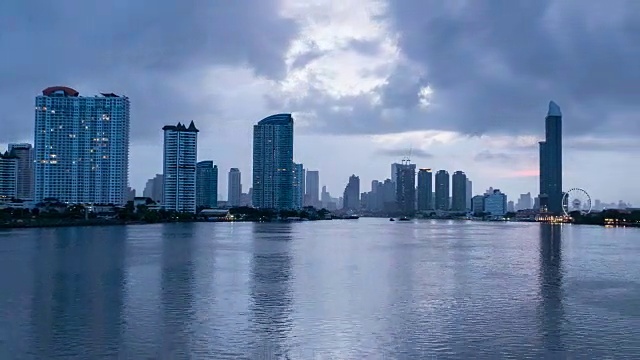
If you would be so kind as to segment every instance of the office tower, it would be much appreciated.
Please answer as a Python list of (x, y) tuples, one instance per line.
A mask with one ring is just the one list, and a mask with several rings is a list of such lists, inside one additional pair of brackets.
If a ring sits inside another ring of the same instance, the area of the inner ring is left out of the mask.
[(403, 164), (398, 163), (394, 163), (392, 164), (391, 165), (391, 174), (390, 178), (391, 180), (394, 184), (394, 186), (397, 186), (397, 181), (398, 171), (399, 167)]
[(13, 154), (7, 151), (4, 154), (0, 153), (0, 203), (4, 202), (8, 202), (17, 197), (18, 191), (17, 192), (19, 165), (19, 158)]
[(416, 165), (405, 162), (397, 167), (396, 180), (396, 201), (398, 205), (398, 210), (405, 214), (412, 214), (415, 210), (415, 191)]
[(164, 135), (164, 152), (163, 173), (164, 177), (163, 196), (163, 200), (162, 204), (165, 209), (170, 211), (196, 213), (196, 178), (197, 156), (197, 137), (199, 131), (191, 120), (190, 124), (187, 128), (184, 124), (168, 125), (163, 127)]
[(241, 178), (241, 171), (237, 168), (231, 168), (228, 174), (228, 198), (227, 198), (229, 206), (236, 207), (240, 206), (241, 200), (242, 189)]
[(88, 97), (80, 96), (76, 90), (66, 87), (49, 87), (36, 97), (35, 119), (34, 164), (34, 200), (39, 202), (46, 198), (55, 198), (62, 202), (75, 203), (111, 204), (121, 205), (125, 203), (128, 183), (129, 157), (129, 98), (111, 93), (102, 93), (98, 96)]
[(18, 158), (17, 198), (23, 200), (33, 200), (34, 183), (33, 180), (34, 170), (33, 166), (34, 154), (32, 145), (27, 143), (20, 143), (18, 144), (9, 144), (8, 147), (9, 153), (11, 153)]
[(523, 210), (532, 209), (532, 197), (530, 192), (529, 192), (525, 194), (520, 194), (520, 196), (516, 204), (515, 209), (518, 210)]
[(293, 187), (294, 209), (300, 209), (304, 206), (305, 184), (305, 170), (303, 164), (294, 163)]
[(556, 214), (562, 213), (562, 199), (563, 195), (562, 182), (562, 116), (560, 108), (555, 102), (551, 101), (549, 104), (548, 113), (545, 119), (545, 141), (539, 143), (540, 159), (540, 205), (541, 209)]
[(484, 205), (485, 195), (477, 195), (472, 198), (472, 202), (471, 211), (476, 215), (477, 215), (484, 212)]
[(310, 206), (319, 207), (319, 199), (318, 195), (319, 191), (319, 171), (306, 170), (306, 175), (305, 196), (304, 202), (305, 206)]
[(397, 207), (396, 196), (396, 183), (390, 179), (386, 179), (382, 185), (383, 199), (383, 209), (388, 212), (398, 211)]
[(513, 201), (508, 201), (507, 206), (507, 212), (515, 212), (515, 205)]
[(161, 203), (163, 200), (163, 196), (164, 176), (161, 174), (157, 174), (154, 178), (147, 180), (145, 188), (143, 192), (143, 197), (149, 198), (158, 203)]
[(449, 177), (449, 173), (445, 170), (439, 170), (435, 176), (435, 206), (436, 210), (447, 211), (449, 210), (449, 198), (450, 190)]
[(452, 191), (451, 210), (454, 211), (462, 212), (466, 210), (466, 200), (467, 192), (466, 188), (467, 182), (467, 178), (465, 173), (461, 171), (456, 171), (452, 176)]
[(418, 172), (418, 211), (432, 210), (431, 204), (433, 201), (432, 197), (433, 191), (433, 174), (430, 169), (419, 169)]
[(467, 210), (471, 210), (471, 201), (473, 196), (472, 187), (472, 181), (467, 178), (466, 189), (466, 208)]
[(498, 189), (490, 189), (490, 192), (487, 192), (484, 196), (484, 212), (489, 214), (493, 216), (504, 216), (507, 211), (507, 196)]
[(344, 191), (343, 200), (343, 208), (346, 210), (360, 210), (360, 198), (359, 200), (360, 192), (360, 180), (358, 176), (352, 175), (349, 179), (348, 183)]
[(214, 165), (213, 161), (208, 160), (198, 162), (196, 166), (196, 206), (210, 209), (217, 207), (218, 177), (218, 169), (217, 165)]
[(253, 151), (253, 206), (260, 208), (283, 209), (292, 209), (294, 204), (293, 195), (293, 121), (291, 114), (278, 114), (267, 117), (254, 126)]

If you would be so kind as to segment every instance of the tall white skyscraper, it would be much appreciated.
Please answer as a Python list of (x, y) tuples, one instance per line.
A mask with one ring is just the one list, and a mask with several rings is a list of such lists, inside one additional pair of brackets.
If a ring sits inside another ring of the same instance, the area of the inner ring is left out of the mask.
[(130, 124), (129, 113), (130, 103), (128, 97), (105, 92), (93, 97), (81, 97), (76, 90), (66, 87), (48, 87), (35, 100), (35, 139), (34, 144), (35, 188), (34, 201), (41, 201), (46, 198), (55, 198), (63, 202), (74, 203), (112, 204), (120, 205), (126, 203), (126, 193), (128, 184), (129, 156), (129, 130)]
[(9, 144), (8, 149), (10, 153), (17, 157), (18, 166), (17, 183), (17, 198), (23, 200), (33, 200), (34, 186), (33, 178), (34, 172), (34, 153), (32, 145), (27, 143), (19, 143), (17, 144)]
[(199, 131), (192, 121), (188, 127), (180, 123), (163, 127), (164, 135), (164, 154), (163, 173), (164, 177), (163, 196), (163, 207), (167, 210), (179, 212), (185, 212), (196, 213), (196, 177), (197, 155), (197, 136)]
[(231, 168), (228, 175), (228, 202), (231, 207), (236, 207), (241, 205), (242, 189), (241, 180), (241, 171), (237, 168)]
[(276, 114), (263, 119), (254, 126), (253, 151), (253, 206), (258, 208), (281, 209), (294, 209), (293, 192), (293, 119), (291, 114)]

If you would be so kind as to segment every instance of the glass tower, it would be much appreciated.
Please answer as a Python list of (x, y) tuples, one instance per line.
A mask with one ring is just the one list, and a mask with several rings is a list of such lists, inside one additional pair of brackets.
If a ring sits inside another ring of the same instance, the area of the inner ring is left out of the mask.
[(545, 141), (540, 142), (540, 205), (541, 209), (556, 214), (562, 213), (562, 199), (563, 195), (562, 184), (562, 116), (560, 108), (555, 102), (551, 101), (549, 105), (548, 113), (545, 120)]

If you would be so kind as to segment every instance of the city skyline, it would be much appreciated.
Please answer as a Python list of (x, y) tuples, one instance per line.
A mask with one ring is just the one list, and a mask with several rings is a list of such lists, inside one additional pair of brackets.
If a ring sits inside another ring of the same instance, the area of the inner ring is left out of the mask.
[[(32, 97), (47, 85), (68, 85), (88, 95), (108, 91), (132, 98), (130, 186), (141, 192), (148, 178), (161, 171), (159, 129), (163, 124), (195, 120), (201, 131), (200, 158), (213, 160), (224, 175), (232, 166), (251, 177), (251, 125), (268, 114), (291, 112), (296, 120), (295, 161), (323, 173), (320, 186), (326, 185), (331, 193), (339, 194), (350, 174), (357, 174), (364, 185), (375, 179), (384, 180), (390, 163), (397, 162), (412, 149), (412, 160), (417, 166), (466, 172), (478, 190), (493, 186), (512, 196), (525, 192), (538, 193), (537, 143), (545, 137), (540, 120), (550, 99), (562, 105), (564, 116), (564, 190), (577, 186), (588, 191), (595, 200), (640, 202), (633, 180), (636, 169), (628, 169), (640, 151), (634, 138), (640, 129), (636, 120), (640, 107), (628, 89), (633, 87), (640, 71), (629, 59), (637, 58), (637, 47), (631, 42), (638, 5), (613, 1), (604, 15), (593, 2), (562, 4), (543, 1), (528, 5), (467, 2), (456, 7), (432, 1), (378, 2), (330, 2), (309, 6), (301, 2), (267, 0), (257, 5), (237, 2), (223, 6), (201, 3), (187, 6), (175, 29), (151, 26), (130, 39), (119, 35), (127, 29), (101, 29), (82, 15), (92, 11), (92, 5), (34, 3), (46, 10), (35, 14), (12, 3), (1, 5), (2, 48), (12, 55), (1, 60), (3, 122), (0, 143), (4, 150), (9, 143), (33, 142)], [(176, 23), (170, 6), (161, 0), (152, 8), (141, 8), (120, 0), (100, 5), (101, 14), (124, 24), (129, 15), (152, 24)], [(44, 33), (71, 33), (78, 28), (84, 29), (73, 42), (60, 46)], [(45, 67), (39, 66), (37, 49), (46, 49), (51, 62)], [(216, 34), (224, 28), (239, 41), (225, 41)], [(221, 178), (219, 193), (227, 194), (227, 183)], [(522, 38), (509, 36), (517, 27)], [(479, 23), (488, 31), (473, 31)], [(206, 40), (190, 42), (194, 35)], [(592, 169), (607, 169), (594, 175)], [(355, 11), (364, 7), (371, 12)]]

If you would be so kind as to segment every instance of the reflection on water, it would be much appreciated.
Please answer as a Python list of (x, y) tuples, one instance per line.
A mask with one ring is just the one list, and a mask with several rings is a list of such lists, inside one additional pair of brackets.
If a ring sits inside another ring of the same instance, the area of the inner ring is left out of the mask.
[(76, 357), (80, 356), (90, 358), (112, 356), (118, 353), (120, 341), (120, 328), (123, 299), (124, 274), (123, 268), (126, 228), (121, 227), (109, 229), (93, 227), (91, 228), (71, 228), (58, 231), (49, 229), (37, 230), (39, 236), (34, 239), (36, 244), (32, 263), (34, 274), (33, 295), (31, 299), (31, 309), (32, 339), (31, 350), (37, 358), (57, 357)]
[(251, 359), (274, 358), (281, 358), (288, 355), (290, 350), (287, 345), (287, 341), (292, 325), (290, 316), (293, 306), (290, 281), (292, 276), (291, 271), (292, 261), (290, 251), (292, 236), (292, 223), (273, 224), (265, 223), (253, 223), (253, 230), (250, 293), (250, 325), (251, 336), (254, 342), (252, 347), (253, 351), (250, 355)]
[(100, 359), (201, 359), (302, 359), (431, 358), (636, 358), (640, 351), (640, 326), (638, 314), (640, 254), (639, 230), (545, 224), (420, 221), (397, 223), (382, 219), (362, 219), (351, 221), (280, 223), (218, 223), (162, 224), (146, 226), (0, 230), (0, 359)]
[(541, 325), (540, 333), (547, 357), (558, 356), (566, 351), (563, 342), (564, 335), (563, 326), (564, 318), (562, 286), (563, 271), (562, 266), (562, 245), (561, 247), (563, 225), (549, 224), (541, 224), (540, 228), (539, 247), (540, 251), (539, 260), (540, 304), (542, 314), (538, 317), (541, 321)]
[(161, 276), (161, 306), (162, 336), (161, 340), (162, 348), (160, 355), (175, 359), (189, 358), (190, 350), (191, 328), (195, 319), (195, 310), (192, 305), (194, 301), (193, 285), (194, 279), (194, 241), (195, 227), (191, 224), (186, 224), (178, 230), (163, 227), (162, 237)]

